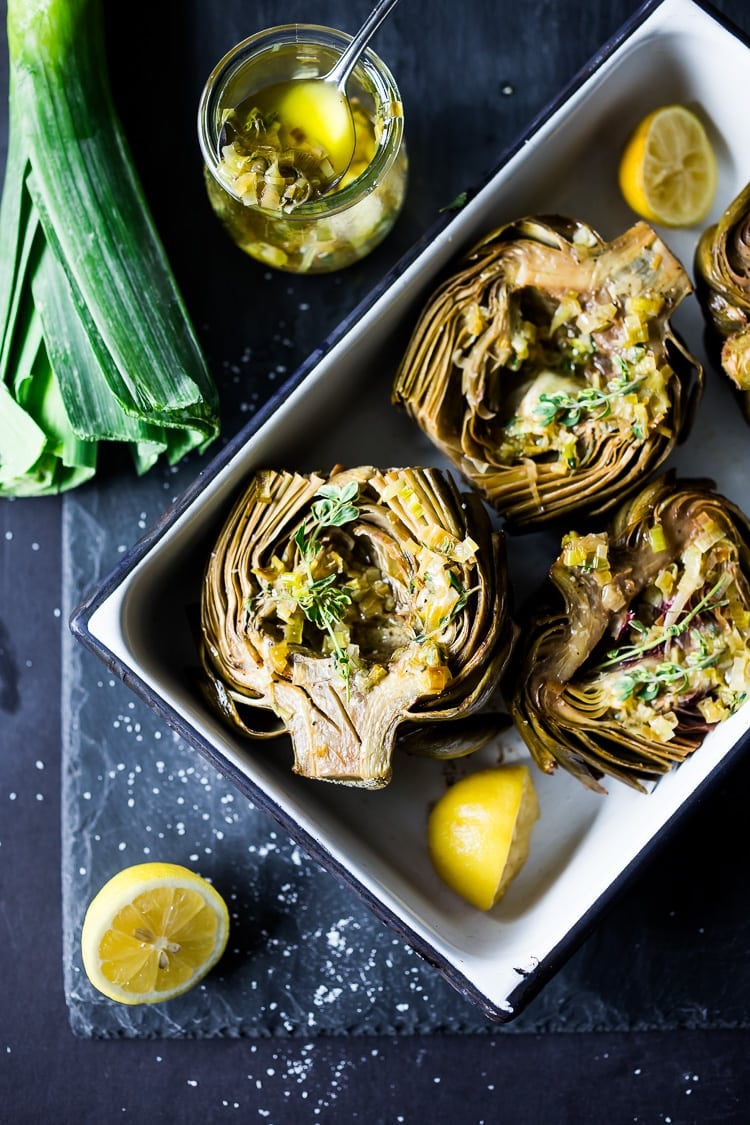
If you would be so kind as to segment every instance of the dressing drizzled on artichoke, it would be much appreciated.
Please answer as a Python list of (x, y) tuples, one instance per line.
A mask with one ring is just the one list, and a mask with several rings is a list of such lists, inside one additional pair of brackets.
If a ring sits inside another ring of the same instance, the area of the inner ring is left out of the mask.
[(607, 510), (636, 488), (645, 475), (661, 464), (679, 438), (685, 435), (702, 381), (702, 369), (682, 346), (670, 327), (669, 316), (692, 288), (686, 272), (650, 227), (640, 222), (608, 244), (582, 222), (554, 217), (525, 219), (499, 228), (481, 241), (436, 292), (423, 311), (396, 376), (393, 395), (477, 490), (517, 528), (531, 528), (582, 508), (596, 514)]
[[(257, 473), (231, 513), (213, 549), (205, 573), (202, 596), (202, 656), (207, 694), (224, 718), (246, 735), (265, 738), (286, 730), (293, 738), (295, 771), (306, 776), (375, 788), (388, 783), (396, 739), (415, 752), (452, 757), (475, 749), (505, 725), (505, 718), (484, 713), (506, 664), (515, 633), (509, 616), (502, 537), (492, 527), (479, 499), (459, 492), (449, 475), (430, 469), (379, 470), (362, 467), (324, 475), (266, 471)], [(273, 712), (279, 722), (264, 730), (257, 709)]]
[(644, 780), (655, 779), (698, 748), (709, 729), (736, 712), (750, 689), (750, 523), (737, 507), (712, 491), (708, 482), (675, 480), (665, 475), (642, 490), (619, 510), (607, 532), (564, 536), (561, 553), (551, 569), (544, 607), (535, 611), (524, 634), (524, 650), (514, 674), (511, 711), (538, 764), (549, 773), (560, 764), (593, 789), (603, 791), (598, 779), (607, 774), (641, 788)]

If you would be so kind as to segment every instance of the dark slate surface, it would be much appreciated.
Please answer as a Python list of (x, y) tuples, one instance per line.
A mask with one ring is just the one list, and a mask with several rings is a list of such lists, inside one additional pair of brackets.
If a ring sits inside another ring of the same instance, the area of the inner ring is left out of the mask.
[[(130, 1119), (194, 1125), (230, 1120), (297, 1122), (421, 1125), (427, 1115), (435, 1125), (486, 1125), (511, 1115), (515, 1125), (595, 1125), (636, 1121), (688, 1125), (745, 1125), (750, 1089), (747, 1059), (747, 921), (744, 822), (750, 780), (744, 765), (708, 798), (641, 876), (631, 893), (575, 960), (582, 1003), (620, 1001), (637, 980), (639, 996), (653, 988), (652, 1006), (676, 1023), (705, 1021), (706, 1029), (566, 1034), (285, 1035), (271, 1038), (97, 1040), (72, 1034), (63, 988), (60, 895), (60, 642), (71, 605), (61, 597), (60, 499), (0, 503), (0, 966), (3, 976), (0, 1028), (0, 1119), (20, 1125), (49, 1121), (75, 1125)], [(425, 101), (410, 130), (414, 183), (430, 191), (434, 129), (449, 104), (452, 142), (486, 129), (487, 155), (517, 131), (633, 9), (630, 1), (568, 0), (523, 7), (508, 0), (474, 0), (464, 6), (433, 0), (426, 28), (423, 4), (403, 0), (389, 34), (395, 47), (396, 20), (401, 22), (402, 59), (413, 60), (422, 46), (421, 75), (405, 76), (416, 91), (428, 74), (445, 74), (471, 49), (473, 65), (459, 82), (440, 79), (441, 98)], [(159, 177), (140, 85), (174, 36), (173, 73), (181, 50), (190, 72), (243, 32), (242, 15), (256, 7), (266, 21), (279, 19), (280, 5), (177, 0), (119, 5), (106, 1), (114, 24), (119, 90), (134, 100), (128, 121), (172, 254), (217, 364), (243, 356), (243, 345), (221, 343), (243, 332), (256, 357), (248, 396), (262, 387), (273, 360), (267, 303), (255, 308), (266, 287), (256, 283), (247, 309), (212, 329), (213, 296), (200, 277), (208, 227), (187, 239)], [(321, 335), (366, 287), (367, 278), (352, 272), (343, 286), (319, 286)], [(367, 1), (320, 3), (315, 12), (337, 24), (365, 13)], [(471, 113), (488, 68), (477, 61), (490, 53), (504, 76), (483, 93), (484, 119)], [(750, 30), (745, 0), (722, 0), (721, 7)], [(426, 218), (414, 201), (402, 237), (403, 245)], [(0, 99), (7, 93), (4, 38), (0, 33)], [(0, 108), (0, 166), (4, 159), (7, 118)], [(283, 279), (275, 279), (268, 294), (277, 302), (284, 296)], [(226, 35), (203, 31), (214, 21), (226, 23)], [(462, 182), (461, 167), (448, 173), (451, 190)], [(294, 18), (303, 5), (288, 3), (280, 16)], [(314, 344), (312, 325), (299, 348)], [(515, 90), (497, 97), (500, 80)], [(234, 405), (226, 411), (233, 426), (239, 420)], [(0, 26), (5, 23), (6, 1), (0, 0)], [(305, 321), (300, 315), (291, 326), (295, 334)], [(172, 490), (156, 486), (166, 500)]]
[[(742, 820), (749, 770), (744, 764), (698, 809), (609, 917), (519, 1020), (498, 1031), (375, 920), (356, 898), (316, 865), (167, 730), (96, 660), (64, 635), (63, 860), (65, 985), (72, 1026), (78, 1036), (311, 1036), (341, 1032), (487, 1032), (747, 1026), (750, 1009), (750, 984), (744, 971), (750, 932), (745, 910)], [(444, 204), (472, 184), (590, 55), (636, 8), (630, 1), (573, 5), (504, 6), (501, 29), (496, 4), (463, 5), (433, 0), (428, 24), (415, 33), (418, 7), (406, 0), (378, 36), (377, 47), (398, 77), (406, 106), (413, 179), (404, 215), (388, 241), (365, 263), (332, 278), (292, 279), (248, 262), (222, 238), (204, 202), (192, 113), (169, 114), (170, 181), (163, 178), (165, 138), (152, 106), (194, 106), (210, 66), (238, 39), (265, 25), (307, 19), (355, 27), (369, 6), (301, 2), (245, 4), (166, 0), (156, 6), (137, 1), (108, 9), (114, 88), (157, 221), (220, 384), (226, 437), (235, 432), (426, 228)], [(230, 951), (209, 985), (166, 1007), (129, 1011), (98, 1000), (80, 971), (78, 940), (83, 909), (96, 889), (119, 866), (167, 854), (212, 876), (227, 896), (236, 922)], [(199, 457), (173, 471), (159, 469), (139, 482), (121, 465), (106, 466), (96, 484), (66, 497), (63, 506), (63, 615), (108, 570), (200, 468)], [(134, 57), (150, 83), (132, 83)]]

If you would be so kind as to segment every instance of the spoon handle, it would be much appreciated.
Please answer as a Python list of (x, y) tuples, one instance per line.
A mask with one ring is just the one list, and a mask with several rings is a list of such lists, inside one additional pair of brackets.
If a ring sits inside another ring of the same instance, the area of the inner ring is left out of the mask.
[(389, 13), (395, 6), (398, 0), (378, 0), (367, 19), (337, 62), (326, 76), (326, 80), (333, 83), (343, 92), (350, 73), (373, 35)]

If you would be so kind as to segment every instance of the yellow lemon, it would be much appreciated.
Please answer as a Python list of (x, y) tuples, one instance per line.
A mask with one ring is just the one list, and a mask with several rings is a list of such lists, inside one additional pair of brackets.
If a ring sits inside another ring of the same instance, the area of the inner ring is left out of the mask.
[(527, 859), (533, 825), (539, 816), (539, 805), (528, 767), (524, 765), (509, 765), (479, 771), (462, 779), (448, 789), (436, 803), (430, 814), (428, 824), (428, 845), (432, 862), (439, 876), (460, 896), (481, 910), (488, 910), (498, 902)]
[(101, 889), (89, 905), (83, 924), (81, 942), (84, 968), (92, 984), (108, 998), (127, 1004), (140, 1004), (161, 1002), (184, 993), (205, 976), (221, 957), (228, 939), (229, 917), (226, 904), (214, 887), (198, 874), (177, 864), (150, 862), (125, 868), (112, 877)]
[(717, 165), (714, 151), (703, 124), (695, 113), (680, 105), (669, 105), (655, 110), (646, 116), (635, 129), (625, 146), (619, 166), (619, 185), (626, 202), (639, 215), (648, 221), (672, 227), (692, 226), (704, 219), (713, 204), (717, 186)]

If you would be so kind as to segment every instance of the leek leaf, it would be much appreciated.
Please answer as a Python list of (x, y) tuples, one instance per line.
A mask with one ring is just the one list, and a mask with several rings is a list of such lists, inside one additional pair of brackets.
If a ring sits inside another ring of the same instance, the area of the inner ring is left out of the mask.
[(98, 444), (104, 440), (128, 444), (138, 473), (147, 471), (163, 453), (171, 465), (195, 448), (203, 450), (219, 433), (218, 394), (152, 218), (125, 137), (113, 105), (106, 67), (100, 0), (9, 0), (10, 104), (9, 146), (0, 217), (0, 495), (36, 495), (76, 486), (95, 472)]

